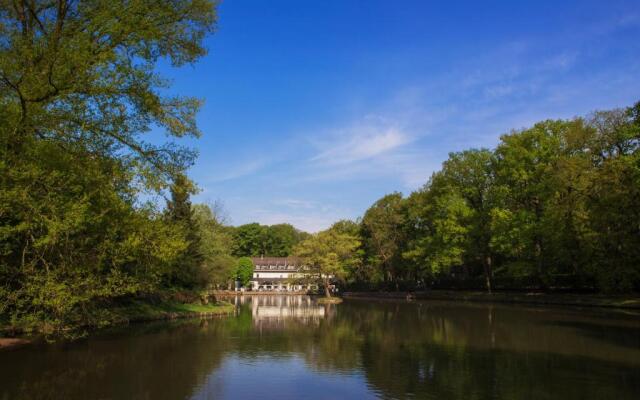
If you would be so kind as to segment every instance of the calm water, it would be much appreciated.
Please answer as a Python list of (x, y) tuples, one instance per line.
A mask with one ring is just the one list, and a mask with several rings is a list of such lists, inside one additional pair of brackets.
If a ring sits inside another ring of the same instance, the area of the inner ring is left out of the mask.
[(67, 344), (31, 346), (0, 352), (0, 399), (366, 399), (371, 398), (482, 399), (640, 399), (640, 318), (636, 314), (556, 308), (530, 308), (437, 302), (370, 302), (351, 300), (337, 306), (318, 306), (308, 297), (275, 297), (238, 298), (238, 315), (229, 318), (137, 325), (118, 332), (104, 333), (83, 341)]

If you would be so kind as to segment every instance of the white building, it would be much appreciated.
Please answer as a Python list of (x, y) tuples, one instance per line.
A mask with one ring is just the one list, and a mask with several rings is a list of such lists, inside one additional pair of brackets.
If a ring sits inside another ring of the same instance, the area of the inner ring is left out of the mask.
[(254, 270), (253, 277), (250, 283), (253, 291), (294, 291), (317, 290), (317, 284), (311, 282), (309, 274), (304, 272), (303, 268), (300, 264), (300, 259), (293, 257), (256, 257), (252, 259), (254, 266)]

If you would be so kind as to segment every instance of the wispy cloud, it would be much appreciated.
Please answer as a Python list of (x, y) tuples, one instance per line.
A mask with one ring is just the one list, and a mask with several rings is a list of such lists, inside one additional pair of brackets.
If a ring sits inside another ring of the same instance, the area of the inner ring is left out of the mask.
[(320, 205), (315, 201), (301, 199), (287, 198), (279, 199), (274, 200), (274, 204), (281, 206), (287, 207), (293, 209), (301, 209), (305, 210), (318, 208)]
[(412, 138), (397, 127), (378, 117), (368, 117), (364, 123), (357, 123), (345, 129), (340, 129), (328, 135), (328, 139), (315, 143), (320, 151), (310, 160), (320, 164), (336, 165), (348, 164), (377, 157), (411, 142)]
[(256, 173), (269, 164), (269, 160), (265, 159), (253, 159), (251, 160), (247, 160), (227, 168), (227, 169), (217, 173), (212, 173), (205, 178), (207, 183), (215, 183), (227, 181), (247, 176)]

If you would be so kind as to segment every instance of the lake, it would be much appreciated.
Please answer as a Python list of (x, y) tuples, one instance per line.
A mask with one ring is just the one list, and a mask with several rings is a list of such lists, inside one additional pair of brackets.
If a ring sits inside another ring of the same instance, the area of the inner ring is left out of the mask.
[(347, 300), (341, 305), (318, 305), (309, 296), (269, 296), (232, 298), (239, 305), (235, 316), (210, 319), (138, 324), (94, 335), (87, 339), (70, 343), (32, 345), (0, 352), (0, 399), (374, 399), (625, 399), (640, 398), (640, 319), (637, 313), (617, 311), (477, 304), (426, 301), (422, 302)]

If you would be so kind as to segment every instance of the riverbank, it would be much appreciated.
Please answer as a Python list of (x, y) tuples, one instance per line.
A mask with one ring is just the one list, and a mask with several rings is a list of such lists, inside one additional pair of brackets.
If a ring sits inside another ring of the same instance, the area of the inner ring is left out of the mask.
[[(230, 314), (234, 312), (235, 308), (233, 304), (222, 301), (210, 304), (183, 303), (166, 301), (153, 303), (137, 301), (126, 306), (114, 308), (106, 311), (109, 315), (98, 325), (89, 325), (81, 327), (83, 332), (119, 325), (125, 325), (130, 323), (187, 318), (199, 318)], [(45, 323), (35, 324), (28, 326), (16, 326), (5, 323), (0, 325), (0, 350), (8, 348), (27, 344), (43, 335), (59, 335), (63, 337), (67, 336), (72, 330), (55, 331)]]
[(497, 292), (491, 293), (472, 291), (431, 290), (423, 292), (346, 292), (342, 295), (346, 298), (373, 299), (396, 299), (419, 300), (439, 300), (496, 303), (530, 304), (539, 305), (557, 305), (591, 307), (599, 307), (633, 309), (640, 309), (640, 295), (606, 295), (584, 294), (554, 294), (534, 292)]

